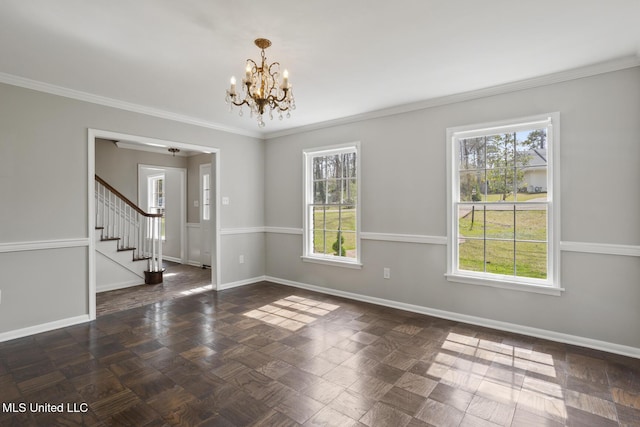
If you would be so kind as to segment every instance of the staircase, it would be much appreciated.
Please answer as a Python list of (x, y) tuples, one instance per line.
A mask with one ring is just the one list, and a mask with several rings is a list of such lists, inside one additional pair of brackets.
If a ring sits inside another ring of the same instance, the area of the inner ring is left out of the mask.
[(99, 292), (143, 284), (154, 284), (162, 282), (162, 240), (160, 236), (162, 213), (146, 213), (96, 174), (95, 179), (95, 211), (97, 288)]

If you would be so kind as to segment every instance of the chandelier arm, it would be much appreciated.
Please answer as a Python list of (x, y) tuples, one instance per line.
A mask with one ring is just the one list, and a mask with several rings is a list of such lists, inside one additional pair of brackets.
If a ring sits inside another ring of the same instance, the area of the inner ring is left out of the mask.
[(252, 74), (256, 72), (257, 72), (258, 66), (256, 62), (251, 59), (247, 59), (246, 63), (250, 63), (252, 64), (251, 71)]
[(281, 111), (285, 111), (289, 110), (289, 107), (283, 107), (279, 104), (286, 99), (286, 92), (285, 95), (280, 99), (272, 95), (270, 95), (267, 99), (269, 106), (272, 110), (277, 108)]
[(270, 96), (273, 97), (274, 102), (279, 104), (279, 103), (284, 101), (287, 97), (287, 94), (289, 90), (288, 88), (282, 90), (285, 92), (281, 98), (278, 98), (272, 95)]
[[(276, 76), (279, 72), (280, 65), (279, 62), (274, 62), (268, 66), (268, 73), (274, 78), (274, 82)], [(276, 66), (279, 68), (273, 72), (272, 72), (271, 68), (274, 66)]]
[(239, 103), (238, 103), (232, 100), (230, 101), (233, 105), (238, 106), (246, 105), (250, 107), (250, 105), (247, 101), (246, 99)]

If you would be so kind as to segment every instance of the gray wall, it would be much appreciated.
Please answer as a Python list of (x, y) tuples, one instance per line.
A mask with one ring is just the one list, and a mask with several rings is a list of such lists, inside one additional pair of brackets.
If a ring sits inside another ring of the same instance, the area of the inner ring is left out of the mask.
[[(268, 227), (302, 228), (302, 149), (354, 141), (361, 141), (362, 203), (362, 232), (438, 236), (446, 236), (446, 128), (558, 111), (561, 118), (561, 241), (640, 246), (640, 190), (640, 67), (489, 97), (275, 138), (266, 142), (265, 222)], [(301, 262), (302, 235), (271, 232), (266, 235), (266, 274), (271, 277), (472, 316), (627, 346), (640, 348), (640, 259), (636, 256), (605, 255), (563, 251), (561, 275), (565, 293), (560, 297), (448, 282), (444, 276), (446, 269), (446, 245), (361, 240), (363, 269), (357, 270)], [(391, 280), (382, 279), (383, 267), (391, 267)]]
[[(229, 197), (231, 204), (220, 207), (222, 284), (246, 281), (262, 275), (478, 317), (640, 348), (640, 336), (636, 327), (640, 322), (640, 257), (562, 251), (562, 278), (566, 293), (558, 297), (446, 282), (444, 275), (446, 267), (446, 247), (442, 245), (362, 240), (362, 271), (301, 262), (302, 241), (300, 234), (232, 232), (238, 228), (281, 227), (302, 228), (302, 149), (361, 140), (362, 178), (362, 231), (446, 237), (445, 130), (450, 127), (556, 111), (561, 113), (562, 240), (568, 242), (640, 246), (640, 190), (640, 68), (636, 68), (479, 99), (312, 131), (264, 141), (0, 84), (0, 207), (0, 334), (88, 314), (88, 246), (63, 247), (67, 239), (88, 239), (87, 223), (87, 127), (200, 145), (220, 149), (220, 197)], [(24, 251), (19, 246), (35, 242), (44, 249)], [(391, 267), (392, 279), (382, 280), (382, 267)], [(245, 264), (238, 264), (238, 255), (245, 255)]]
[(134, 203), (138, 203), (138, 164), (158, 166), (164, 166), (187, 169), (187, 158), (183, 156), (174, 156), (166, 154), (122, 148), (118, 148), (112, 141), (97, 139), (95, 147), (95, 173), (115, 188)]
[[(193, 144), (220, 149), (221, 194), (230, 197), (231, 204), (221, 209), (221, 228), (263, 227), (264, 211), (263, 185), (264, 169), (264, 142), (260, 140), (56, 96), (0, 83), (0, 182), (0, 272), (0, 289), (2, 296), (0, 307), (0, 333), (8, 332), (88, 315), (88, 246), (64, 247), (68, 239), (88, 239), (88, 152), (87, 129), (91, 128)], [(255, 272), (264, 273), (264, 250), (246, 260), (241, 269), (237, 267), (239, 254), (254, 251), (255, 236), (223, 235), (221, 243), (222, 284), (250, 279)], [(39, 250), (21, 251), (20, 246), (37, 242)], [(224, 241), (228, 239), (232, 241), (226, 249)]]
[(215, 162), (212, 154), (203, 154), (187, 157), (187, 223), (200, 223), (200, 207), (194, 207), (194, 201), (200, 202), (200, 194), (199, 169), (200, 165), (210, 163), (212, 167), (211, 174), (211, 198), (215, 197)]

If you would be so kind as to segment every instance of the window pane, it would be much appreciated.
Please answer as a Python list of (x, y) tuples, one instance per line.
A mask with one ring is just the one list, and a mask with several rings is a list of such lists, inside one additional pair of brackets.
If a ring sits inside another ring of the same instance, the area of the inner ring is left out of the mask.
[(343, 251), (341, 256), (344, 256), (350, 258), (355, 258), (356, 254), (356, 235), (354, 232), (342, 231), (341, 235), (343, 239), (342, 251)]
[(514, 180), (515, 172), (513, 169), (501, 168), (487, 169), (488, 194), (487, 201), (493, 201), (491, 202), (502, 201), (514, 201)]
[(312, 220), (314, 229), (323, 229), (325, 226), (325, 207), (323, 206), (314, 206), (313, 209), (313, 216)]
[(327, 253), (326, 249), (325, 234), (324, 230), (320, 229), (313, 229), (313, 240), (314, 248), (313, 252), (317, 254), (323, 254)]
[(516, 240), (530, 240), (547, 241), (547, 207), (543, 205), (526, 206), (518, 205), (516, 213)]
[(527, 139), (527, 135), (531, 132), (529, 131), (522, 131), (516, 133), (516, 162), (518, 167), (523, 167), (528, 165), (532, 159), (533, 155), (533, 142)]
[(458, 208), (458, 225), (459, 229), (458, 233), (461, 238), (468, 237), (477, 237), (482, 238), (484, 235), (484, 205), (460, 205)]
[(485, 170), (476, 170), (474, 171), (462, 171), (460, 174), (460, 201), (482, 201), (486, 200), (485, 191), (486, 193), (486, 185), (484, 185), (485, 179)]
[(486, 150), (486, 156), (487, 168), (500, 168), (513, 169), (515, 157), (515, 146), (513, 134), (507, 132), (506, 134), (494, 135), (487, 137)]
[(486, 240), (486, 271), (490, 273), (506, 275), (514, 275), (514, 241), (498, 241)]
[(543, 150), (547, 150), (547, 129), (545, 127), (537, 129), (533, 129), (522, 133), (526, 133), (526, 143), (529, 149)]
[(326, 222), (324, 228), (328, 231), (337, 232), (340, 226), (340, 214), (341, 214), (339, 206), (326, 206), (325, 217)]
[(313, 179), (315, 180), (322, 179), (326, 178), (326, 161), (324, 157), (314, 157), (313, 160)]
[(518, 187), (521, 192), (520, 199), (525, 200), (529, 200), (535, 198), (541, 199), (546, 202), (547, 198), (547, 166), (532, 166), (534, 165), (525, 167), (521, 170), (521, 174), (517, 177), (519, 178)]
[(516, 245), (516, 272), (517, 276), (545, 279), (547, 278), (547, 243), (539, 243), (517, 242)]
[(460, 170), (464, 170), (483, 169), (485, 166), (485, 151), (484, 138), (467, 138), (459, 141), (460, 163)]
[(514, 205), (501, 205), (497, 206), (493, 205), (487, 205), (486, 209), (485, 232), (487, 238), (514, 239)]
[(479, 272), (484, 272), (484, 241), (480, 240), (462, 239), (459, 244), (459, 255), (458, 266), (460, 270), (463, 270)]
[(344, 195), (343, 193), (344, 200), (343, 202), (347, 204), (355, 204), (357, 200), (357, 183), (356, 179), (345, 179)]
[(313, 192), (314, 190), (313, 202), (317, 204), (320, 203), (326, 203), (325, 197), (326, 195), (326, 181), (322, 180), (324, 181), (315, 181), (313, 184), (314, 188)]
[(357, 176), (356, 171), (356, 153), (347, 153), (343, 155), (343, 165), (344, 165), (343, 169), (344, 173), (343, 172), (343, 177), (350, 177), (354, 178)]
[(340, 155), (335, 155), (331, 156), (326, 156), (327, 164), (327, 178), (340, 178), (342, 175), (341, 166)]
[(326, 187), (327, 195), (327, 203), (340, 203), (342, 194), (341, 189), (341, 180), (329, 179), (327, 182), (327, 189)]
[(341, 210), (341, 223), (339, 228), (343, 231), (347, 231), (354, 232), (356, 231), (356, 211), (355, 206), (351, 205), (344, 205)]

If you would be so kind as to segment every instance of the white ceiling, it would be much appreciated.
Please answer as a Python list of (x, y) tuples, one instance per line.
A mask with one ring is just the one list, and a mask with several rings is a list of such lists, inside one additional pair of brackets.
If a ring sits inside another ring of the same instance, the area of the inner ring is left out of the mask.
[(289, 70), (298, 108), (290, 119), (267, 121), (263, 132), (274, 132), (523, 80), (607, 61), (640, 56), (640, 0), (350, 0), (261, 1), (239, 0), (0, 0), (0, 74), (0, 81), (16, 76), (151, 108), (244, 133), (260, 134), (255, 119), (229, 112), (223, 98), (232, 74), (241, 79), (246, 58), (259, 59), (259, 50), (252, 42), (257, 37), (269, 38), (273, 44), (266, 52), (269, 62), (276, 61)]

